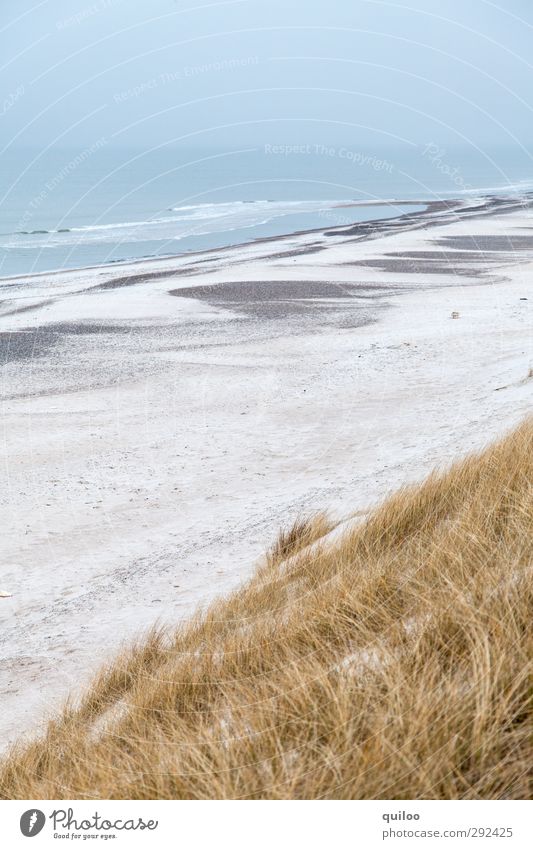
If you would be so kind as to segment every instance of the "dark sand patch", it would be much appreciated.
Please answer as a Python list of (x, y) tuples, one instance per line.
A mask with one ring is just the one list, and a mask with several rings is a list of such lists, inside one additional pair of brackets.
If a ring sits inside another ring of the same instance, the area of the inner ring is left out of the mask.
[(385, 258), (355, 261), (343, 263), (345, 266), (375, 268), (388, 273), (410, 274), (421, 275), (432, 274), (464, 276), (471, 277), (484, 275), (488, 270), (481, 262), (481, 267), (464, 266), (450, 262), (443, 263), (434, 260), (402, 259), (388, 259)]
[(475, 263), (488, 261), (486, 262), (500, 263), (506, 261), (506, 257), (495, 256), (492, 252), (486, 253), (482, 251), (466, 251), (446, 250), (444, 249), (440, 251), (434, 250), (422, 251), (417, 251), (391, 252), (384, 254), (384, 257), (391, 258), (436, 261), (440, 262), (457, 261)]
[(177, 297), (190, 298), (206, 301), (212, 305), (245, 313), (264, 318), (282, 319), (290, 315), (320, 311), (327, 311), (345, 309), (347, 305), (357, 307), (358, 301), (372, 299), (388, 293), (389, 287), (371, 284), (347, 284), (305, 280), (297, 281), (285, 280), (283, 281), (252, 281), (232, 282), (190, 287), (173, 290), (169, 293)]
[(58, 342), (59, 335), (50, 331), (46, 328), (40, 328), (27, 331), (14, 331), (0, 332), (0, 364), (4, 365), (23, 360), (32, 360), (45, 354)]
[(48, 299), (33, 304), (19, 307), (3, 312), (1, 316), (2, 318), (4, 317), (16, 315), (25, 313), (40, 309), (53, 303), (54, 303), (55, 299)]
[(132, 328), (125, 325), (112, 325), (104, 323), (92, 323), (88, 322), (70, 323), (65, 322), (13, 331), (0, 332), (0, 365), (6, 365), (13, 362), (41, 357), (49, 352), (64, 336), (80, 336), (98, 334), (132, 333)]
[(471, 235), (467, 236), (449, 236), (436, 240), (435, 243), (449, 248), (454, 248), (466, 251), (479, 251), (522, 252), (533, 251), (533, 236), (515, 235), (517, 236), (483, 235)]
[(227, 282), (188, 287), (173, 290), (169, 293), (178, 297), (193, 298), (221, 303), (238, 303), (252, 301), (260, 302), (274, 300), (311, 300), (319, 298), (353, 298), (368, 292), (379, 292), (388, 291), (388, 287), (374, 284), (357, 284), (302, 280), (284, 280), (282, 281), (247, 281)]
[(110, 290), (137, 285), (154, 280), (170, 278), (183, 275), (192, 276), (201, 272), (192, 267), (184, 268), (133, 275), (131, 274), (126, 276), (114, 278), (110, 280), (91, 287), (90, 291), (106, 290)]
[[(105, 334), (128, 333), (135, 329), (125, 324), (111, 324), (104, 321), (98, 322), (81, 321), (79, 322), (57, 322), (50, 325), (50, 329), (59, 335), (86, 335)], [(47, 328), (39, 328), (43, 330)]]
[(315, 245), (310, 245), (299, 248), (267, 255), (263, 258), (266, 260), (277, 259), (282, 259), (315, 254), (323, 251), (327, 248), (325, 245), (313, 244)]

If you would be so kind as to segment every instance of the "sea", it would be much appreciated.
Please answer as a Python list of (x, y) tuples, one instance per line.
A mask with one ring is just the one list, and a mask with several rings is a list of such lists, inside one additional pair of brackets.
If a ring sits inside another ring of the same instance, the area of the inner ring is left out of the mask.
[(409, 146), (366, 149), (349, 140), (332, 146), (315, 143), (265, 144), (230, 149), (165, 147), (150, 150), (116, 149), (103, 138), (76, 148), (8, 148), (0, 153), (0, 277), (29, 275), (33, 273), (188, 253), (316, 228), (324, 229), (361, 221), (388, 218), (423, 209), (428, 201), (495, 194), (505, 196), (533, 192), (533, 152), (520, 146), (482, 150), (474, 147), (447, 147), (431, 141)]

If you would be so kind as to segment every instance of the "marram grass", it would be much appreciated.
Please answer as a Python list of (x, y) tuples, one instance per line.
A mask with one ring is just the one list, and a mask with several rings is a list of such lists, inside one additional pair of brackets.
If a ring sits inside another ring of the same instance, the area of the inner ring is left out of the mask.
[(154, 632), (100, 673), (79, 705), (66, 707), (41, 740), (15, 748), (0, 768), (0, 793), (3, 798), (225, 799), (230, 798), (317, 799), (455, 799), (530, 798), (532, 790), (533, 740), (532, 732), (533, 466), (533, 423), (527, 422), (501, 442), (415, 487), (399, 491), (353, 530), (327, 537), (331, 526), (323, 515), (311, 518), (282, 533), (253, 579), (173, 634)]

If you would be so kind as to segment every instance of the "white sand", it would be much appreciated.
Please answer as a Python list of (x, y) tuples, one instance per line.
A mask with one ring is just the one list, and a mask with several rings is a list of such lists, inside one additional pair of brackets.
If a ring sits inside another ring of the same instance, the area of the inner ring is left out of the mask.
[[(422, 478), (428, 471), (484, 444), (520, 420), (531, 408), (533, 382), (526, 379), (533, 362), (533, 252), (501, 252), (491, 276), (393, 273), (347, 263), (400, 251), (436, 249), (431, 241), (446, 235), (531, 234), (531, 216), (527, 210), (394, 234), (366, 242), (321, 236), (322, 252), (268, 260), (264, 257), (318, 241), (314, 234), (185, 258), (0, 281), (0, 331), (26, 331), (36, 343), (35, 355), (2, 367), (2, 444), (4, 483), (1, 501), (0, 588), (13, 597), (0, 599), (1, 698), (0, 739), (6, 744), (44, 719), (124, 642), (157, 621), (176, 622), (246, 578), (281, 525), (301, 513), (329, 507), (338, 517), (366, 509), (400, 484)], [(269, 318), (214, 304), (170, 295), (169, 289), (225, 282), (318, 281), (387, 285), (379, 298), (349, 303), (319, 299), (310, 310), (284, 317), (285, 303)], [(97, 284), (130, 273), (181, 270), (188, 265), (190, 273), (108, 290), (89, 290)], [(41, 328), (55, 331), (57, 322), (101, 324), (100, 332), (59, 334), (51, 346), (40, 349)], [(15, 313), (15, 309), (45, 303), (37, 309)], [(379, 319), (358, 327), (361, 316)]]

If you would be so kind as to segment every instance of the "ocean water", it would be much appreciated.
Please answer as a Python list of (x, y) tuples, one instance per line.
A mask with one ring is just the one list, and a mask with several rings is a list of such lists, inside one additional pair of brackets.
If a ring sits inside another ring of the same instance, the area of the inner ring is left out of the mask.
[(9, 149), (0, 155), (0, 277), (203, 250), (306, 229), (321, 228), (398, 215), (421, 207), (414, 202), (473, 195), (526, 193), (533, 189), (533, 156), (521, 147), (485, 151), (469, 148), (449, 148), (431, 143), (418, 146), (361, 150), (353, 143), (327, 147), (321, 144), (281, 145), (229, 150), (166, 148), (146, 152), (111, 148), (103, 138), (82, 149)]

